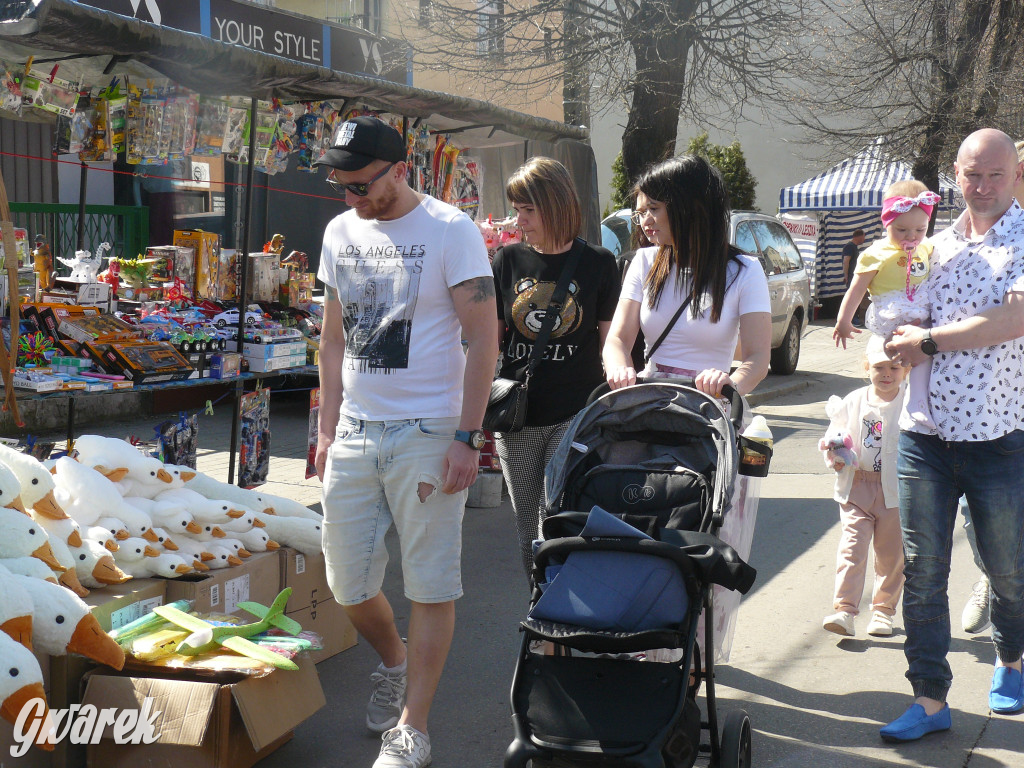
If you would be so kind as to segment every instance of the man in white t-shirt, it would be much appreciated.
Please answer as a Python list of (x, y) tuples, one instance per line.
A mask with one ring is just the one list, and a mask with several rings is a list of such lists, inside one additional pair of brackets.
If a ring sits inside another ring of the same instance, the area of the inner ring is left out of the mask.
[(929, 397), (932, 426), (914, 419), (903, 410), (897, 469), (906, 561), (904, 602), (905, 648), (915, 703), (901, 716), (881, 729), (882, 739), (905, 742), (951, 727), (950, 711), (945, 701), (953, 676), (946, 658), (950, 644), (950, 622), (947, 589), (952, 539), (961, 493), (969, 504), (980, 556), (991, 581), (993, 638), (997, 656), (988, 707), (999, 714), (1024, 710), (1024, 678), (1020, 672), (1024, 647), (1024, 413), (1024, 211), (1014, 200), (1014, 188), (1023, 172), (1012, 140), (1000, 131), (985, 128), (970, 135), (961, 145), (954, 168), (968, 209), (952, 226), (932, 237), (931, 273), (923, 285), (931, 311), (930, 328), (906, 326), (897, 329), (888, 349), (895, 359), (911, 364), (931, 362)]
[[(366, 727), (384, 737), (375, 768), (418, 768), (431, 762), (427, 718), (454, 633), (454, 600), (461, 596), (461, 525), (468, 488), (477, 475), (483, 434), (480, 430), (497, 356), (497, 322), (493, 278), (482, 238), (475, 224), (458, 209), (412, 190), (407, 183), (406, 145), (398, 131), (374, 117), (355, 117), (337, 128), (332, 147), (317, 163), (329, 168), (328, 181), (351, 208), (331, 221), (325, 233), (318, 276), (327, 288), (320, 351), (321, 402), (316, 467), (323, 483), (323, 540), (329, 584), (356, 628), (381, 657), (367, 710)], [(393, 523), (400, 538), (405, 596), (412, 602), (406, 649), (381, 586), (388, 557), (383, 538)]]

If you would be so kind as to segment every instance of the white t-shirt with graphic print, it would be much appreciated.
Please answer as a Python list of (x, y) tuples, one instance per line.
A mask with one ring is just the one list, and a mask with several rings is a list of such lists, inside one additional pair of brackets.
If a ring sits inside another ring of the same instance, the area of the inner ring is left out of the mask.
[[(996, 439), (1016, 430), (1024, 429), (1024, 339), (1019, 338), (989, 347), (938, 353), (932, 359), (929, 393), (930, 412), (936, 428), (932, 430), (913, 420), (905, 409), (900, 420), (900, 428), (923, 433), (935, 433), (946, 441), (983, 441)], [(1015, 202), (981, 239), (969, 240), (964, 236), (967, 212), (951, 226), (934, 236), (930, 275), (923, 285), (931, 308), (931, 326), (939, 327), (972, 317), (1002, 303), (1008, 292), (1024, 292), (1024, 210)]]
[[(691, 307), (687, 307), (654, 354), (654, 362), (673, 367), (700, 371), (711, 368), (726, 371), (730, 369), (739, 334), (739, 319), (744, 314), (771, 311), (766, 274), (757, 259), (742, 254), (743, 269), (732, 259), (727, 266), (727, 286), (720, 322), (714, 323), (710, 320), (711, 298), (705, 295), (701, 309), (703, 314), (694, 319)], [(648, 348), (658, 339), (686, 297), (690, 281), (684, 280), (681, 292), (677, 288), (675, 269), (669, 275), (657, 306), (653, 309), (649, 308), (644, 284), (658, 249), (652, 247), (638, 249), (627, 271), (620, 296), (640, 303), (640, 323)]]
[(449, 289), (466, 280), (492, 275), (482, 235), (470, 218), (456, 208), (427, 195), (415, 209), (399, 219), (384, 221), (360, 219), (352, 209), (332, 219), (325, 232), (318, 278), (336, 291), (342, 308), (346, 344), (341, 373), (344, 391), (341, 413), (356, 418), (376, 421), (457, 416), (461, 413), (465, 357), (461, 343), (461, 328)]

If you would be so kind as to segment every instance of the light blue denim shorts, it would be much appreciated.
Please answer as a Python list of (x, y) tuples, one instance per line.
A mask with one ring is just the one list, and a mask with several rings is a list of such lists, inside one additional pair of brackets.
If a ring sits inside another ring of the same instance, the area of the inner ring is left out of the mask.
[(443, 459), (454, 438), (458, 417), (383, 421), (365, 421), (341, 415), (326, 461), (322, 506), (324, 512), (323, 539), (328, 582), (338, 602), (347, 606), (361, 603), (380, 593), (388, 558), (384, 535), (395, 524), (401, 549), (405, 597), (419, 603), (442, 603), (462, 597), (461, 569), (462, 523), (468, 491), (448, 495), (441, 491)]

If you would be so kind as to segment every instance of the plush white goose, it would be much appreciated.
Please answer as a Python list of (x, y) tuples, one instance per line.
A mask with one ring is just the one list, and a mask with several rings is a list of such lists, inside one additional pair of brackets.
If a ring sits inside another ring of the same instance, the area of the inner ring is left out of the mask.
[(197, 572), (201, 572), (211, 570), (206, 564), (204, 559), (213, 559), (213, 554), (204, 550), (203, 545), (188, 537), (179, 537), (179, 549), (177, 553), (186, 563), (191, 565)]
[(81, 547), (71, 549), (74, 559), (75, 566), (74, 571), (83, 587), (100, 588), (107, 585), (124, 583), (131, 577), (117, 566), (110, 552), (98, 543), (85, 539)]
[(215, 545), (211, 545), (207, 548), (214, 557), (210, 560), (204, 562), (210, 569), (220, 569), (229, 567), (242, 565), (242, 560), (226, 547)]
[[(105, 549), (112, 553), (117, 553), (119, 546), (115, 533), (100, 525), (89, 527), (85, 532), (86, 538), (99, 544)], [(71, 546), (81, 546), (81, 541), (77, 544)]]
[(32, 643), (32, 617), (34, 608), (31, 596), (16, 584), (3, 578), (14, 574), (4, 566), (0, 565), (0, 632), (5, 634), (22, 644), (29, 650), (33, 650)]
[(11, 573), (38, 578), (49, 581), (54, 584), (58, 584), (57, 574), (47, 565), (42, 561), (34, 557), (23, 557), (0, 559), (0, 565), (9, 570)]
[(187, 510), (184, 504), (170, 501), (161, 501), (139, 497), (125, 497), (125, 503), (140, 510), (149, 515), (155, 528), (160, 527), (176, 533), (180, 532), (197, 533), (201, 531), (200, 527), (195, 523), (193, 515)]
[(54, 480), (45, 466), (31, 455), (22, 453), (0, 443), (0, 462), (9, 468), (17, 477), (21, 489), (20, 493), (23, 505), (27, 508), (33, 508), (39, 513), (50, 517), (59, 518), (67, 516), (54, 496)]
[(322, 521), (322, 515), (306, 506), (292, 499), (276, 495), (270, 494), (264, 491), (260, 491), (259, 496), (272, 508), (273, 514), (286, 517), (296, 517), (320, 521)]
[(71, 518), (54, 519), (34, 513), (32, 517), (45, 529), (50, 540), (58, 539), (71, 546), (80, 546), (83, 539), (79, 525)]
[(116, 563), (120, 566), (141, 561), (146, 557), (155, 557), (161, 553), (146, 540), (139, 537), (131, 537), (119, 542), (119, 550), (113, 555)]
[(95, 524), (102, 517), (113, 516), (123, 521), (131, 535), (144, 536), (152, 526), (152, 521), (144, 512), (126, 504), (114, 484), (99, 472), (68, 457), (61, 457), (54, 466), (54, 479), (57, 484), (56, 495), (64, 510), (82, 526), (87, 527)]
[(121, 481), (127, 477), (142, 482), (157, 482), (170, 483), (172, 479), (170, 474), (163, 469), (162, 463), (152, 457), (146, 456), (134, 446), (124, 440), (96, 435), (83, 435), (74, 442), (78, 460), (87, 466), (94, 468), (113, 482)]
[(265, 525), (265, 530), (273, 540), (287, 546), (292, 547), (307, 555), (312, 555), (322, 552), (322, 527), (320, 521), (294, 517), (283, 517), (275, 515), (268, 515), (260, 518)]
[(101, 629), (98, 621), (90, 612), (90, 607), (68, 590), (42, 580), (9, 574), (0, 575), (0, 584), (18, 584), (30, 595), (34, 605), (33, 616), (33, 645), (35, 649), (54, 655), (64, 655), (69, 652), (74, 652), (117, 669), (123, 668), (125, 658), (122, 650), (114, 640)]
[(216, 546), (220, 546), (226, 548), (237, 557), (242, 560), (251, 556), (251, 553), (247, 550), (239, 539), (226, 537), (216, 542)]
[(54, 557), (60, 565), (62, 570), (57, 574), (58, 583), (66, 587), (80, 597), (86, 597), (90, 591), (82, 584), (77, 572), (76, 563), (76, 557), (67, 543), (58, 537), (51, 540), (50, 544)]
[(162, 528), (154, 526), (152, 530), (157, 539), (154, 543), (154, 547), (158, 547), (164, 550), (174, 552), (178, 551), (179, 547), (166, 530)]
[(240, 504), (259, 512), (273, 513), (273, 506), (265, 499), (263, 494), (251, 489), (244, 489), (237, 486), (219, 481), (201, 472), (197, 472), (196, 476), (185, 483), (185, 488), (193, 490), (210, 499), (222, 499)]
[(55, 556), (46, 531), (33, 518), (14, 509), (0, 507), (0, 558), (6, 558), (26, 556), (35, 556), (55, 570), (64, 570), (65, 566), (60, 563)]
[(260, 552), (279, 549), (280, 545), (269, 536), (264, 529), (258, 528), (254, 528), (249, 531), (246, 531), (233, 534), (234, 537), (241, 541), (244, 547), (251, 552)]
[[(0, 632), (0, 654), (5, 672), (0, 678), (0, 715), (14, 725), (26, 704), (34, 699), (43, 700), (42, 711), (36, 710), (36, 716), (29, 719), (25, 724), (26, 732), (49, 734), (53, 728), (43, 684), (43, 676), (37, 658), (24, 646)], [(54, 744), (36, 742), (44, 750), (50, 751), (54, 750)]]
[(114, 517), (109, 516), (105, 516), (98, 519), (95, 524), (108, 530), (118, 541), (129, 538), (130, 534), (124, 521)]
[(169, 553), (163, 553), (153, 557), (148, 557), (138, 562), (124, 564), (125, 571), (135, 577), (146, 577), (157, 576), (165, 578), (177, 578), (192, 571), (192, 567), (182, 558), (175, 554)]
[(28, 514), (21, 497), (21, 486), (20, 481), (15, 473), (7, 466), (0, 462), (0, 506), (16, 509), (24, 513)]
[(241, 517), (245, 512), (245, 507), (229, 500), (210, 499), (197, 492), (187, 488), (167, 490), (155, 497), (157, 501), (180, 504), (191, 513), (197, 522), (211, 522), (218, 524), (229, 519)]

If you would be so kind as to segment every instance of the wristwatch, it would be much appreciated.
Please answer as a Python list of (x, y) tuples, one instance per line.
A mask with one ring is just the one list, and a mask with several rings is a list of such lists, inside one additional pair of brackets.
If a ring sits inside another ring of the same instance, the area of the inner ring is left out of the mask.
[(923, 353), (930, 356), (934, 356), (938, 351), (937, 346), (932, 337), (930, 331), (929, 331), (921, 343), (920, 348)]
[(484, 446), (486, 442), (486, 433), (482, 430), (473, 430), (469, 431), (461, 430), (456, 430), (454, 436), (454, 440), (465, 443), (475, 450), (481, 450)]

